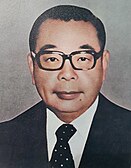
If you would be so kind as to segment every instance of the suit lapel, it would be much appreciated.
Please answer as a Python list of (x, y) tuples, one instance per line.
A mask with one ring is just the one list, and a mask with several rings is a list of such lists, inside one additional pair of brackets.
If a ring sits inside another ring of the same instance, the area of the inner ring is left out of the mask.
[(94, 160), (94, 153), (98, 153), (96, 152), (99, 151), (99, 146), (100, 148), (101, 141), (103, 138), (103, 133), (101, 128), (101, 124), (102, 118), (100, 114), (100, 105), (99, 105), (95, 114), (90, 130), (86, 143), (82, 157), (79, 168), (83, 168), (87, 167), (89, 168), (93, 168)]
[(37, 120), (35, 117), (36, 122), (32, 131), (33, 136), (32, 139), (33, 139), (32, 144), (33, 144), (32, 146), (34, 161), (34, 165), (33, 163), (34, 168), (38, 167), (41, 168), (47, 168), (48, 162), (48, 154), (47, 145), (46, 128), (46, 110), (45, 105), (44, 107), (42, 102), (41, 106), (40, 111), (38, 115), (38, 116)]
[[(121, 119), (119, 117), (120, 113), (115, 110), (119, 110), (121, 109), (116, 109), (116, 106), (115, 106), (104, 97), (101, 94), (100, 97), (98, 107), (93, 120), (89, 134), (87, 140), (85, 147), (80, 164), (79, 168), (108, 168), (129, 167), (129, 154), (128, 150), (127, 150), (124, 155), (122, 149), (122, 144), (126, 146), (125, 142), (123, 141), (121, 145), (121, 139), (123, 140), (124, 139), (122, 135), (121, 134), (121, 130), (119, 129), (123, 127)], [(114, 113), (117, 112), (117, 114)]]
[[(106, 108), (109, 109), (108, 105), (105, 109), (104, 103), (105, 99), (101, 94), (100, 96), (97, 110), (94, 117), (90, 130), (86, 143), (85, 147), (80, 164), (79, 168), (86, 168), (84, 167), (91, 168), (97, 168), (98, 166), (102, 168), (105, 168), (105, 163), (108, 159), (106, 154), (110, 149), (110, 138), (108, 134), (108, 127), (112, 127), (110, 122), (111, 122), (109, 117), (108, 114), (109, 113), (106, 113)], [(108, 166), (106, 167), (107, 168)]]
[(32, 108), (24, 114), (21, 115), (20, 118), (17, 119), (15, 125), (17, 125), (16, 133), (15, 131), (16, 136), (13, 137), (12, 148), (12, 152), (11, 159), (10, 168), (19, 168), (17, 167), (26, 168), (47, 168), (48, 166), (48, 154), (47, 147), (46, 128), (46, 108), (43, 102), (39, 103), (39, 104)]

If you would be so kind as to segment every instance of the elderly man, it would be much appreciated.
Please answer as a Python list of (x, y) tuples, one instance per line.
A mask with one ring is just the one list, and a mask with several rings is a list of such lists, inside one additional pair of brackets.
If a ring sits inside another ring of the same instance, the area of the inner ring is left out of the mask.
[(5, 168), (79, 168), (130, 168), (131, 164), (131, 112), (120, 107), (107, 100), (100, 92), (102, 84), (105, 79), (109, 58), (109, 52), (104, 49), (106, 38), (104, 26), (102, 22), (87, 9), (69, 5), (60, 5), (52, 8), (46, 11), (38, 17), (33, 26), (29, 36), (30, 52), (28, 55), (28, 62), (32, 78), (32, 83), (36, 86), (37, 90), (43, 100), (22, 114), (10, 121), (1, 123), (0, 128), (0, 167)]

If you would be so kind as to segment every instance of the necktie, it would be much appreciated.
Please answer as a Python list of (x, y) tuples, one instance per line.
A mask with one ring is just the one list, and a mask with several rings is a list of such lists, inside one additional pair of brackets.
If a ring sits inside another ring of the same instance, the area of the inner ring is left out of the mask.
[(60, 126), (56, 132), (57, 141), (53, 151), (52, 154), (52, 156), (50, 162), (50, 167), (53, 168), (75, 168), (74, 163), (74, 162), (71, 152), (68, 141), (69, 141), (70, 138), (75, 134), (76, 130), (73, 125), (69, 124), (64, 124)]

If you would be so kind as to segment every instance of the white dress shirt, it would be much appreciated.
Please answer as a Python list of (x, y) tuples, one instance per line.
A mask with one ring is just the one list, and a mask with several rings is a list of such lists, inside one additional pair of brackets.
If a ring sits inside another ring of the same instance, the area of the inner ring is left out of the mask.
[[(96, 111), (98, 103), (98, 96), (95, 101), (89, 109), (80, 116), (70, 123), (71, 124), (77, 129), (77, 132), (73, 135), (69, 141), (70, 148), (74, 159), (75, 167), (76, 168), (78, 168), (81, 158), (85, 145), (87, 139), (94, 115)], [(56, 130), (61, 126), (59, 125), (66, 124), (58, 118), (53, 112), (48, 109), (47, 110), (47, 134), (48, 152), (48, 156), (50, 161), (52, 153), (54, 147), (56, 143), (56, 136), (55, 134)]]

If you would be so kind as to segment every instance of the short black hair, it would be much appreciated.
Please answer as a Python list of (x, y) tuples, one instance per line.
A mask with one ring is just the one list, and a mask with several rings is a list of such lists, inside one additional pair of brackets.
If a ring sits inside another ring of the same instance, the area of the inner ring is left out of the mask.
[(99, 43), (102, 51), (104, 49), (106, 40), (106, 35), (104, 26), (101, 20), (94, 15), (91, 11), (85, 8), (71, 5), (59, 5), (54, 7), (53, 7), (47, 10), (40, 15), (36, 20), (33, 25), (30, 33), (29, 40), (30, 51), (35, 51), (36, 43), (37, 38), (39, 34), (39, 29), (42, 23), (48, 19), (59, 20), (67, 22), (71, 20), (78, 21), (82, 21), (89, 22), (96, 28), (97, 34), (99, 41)]

